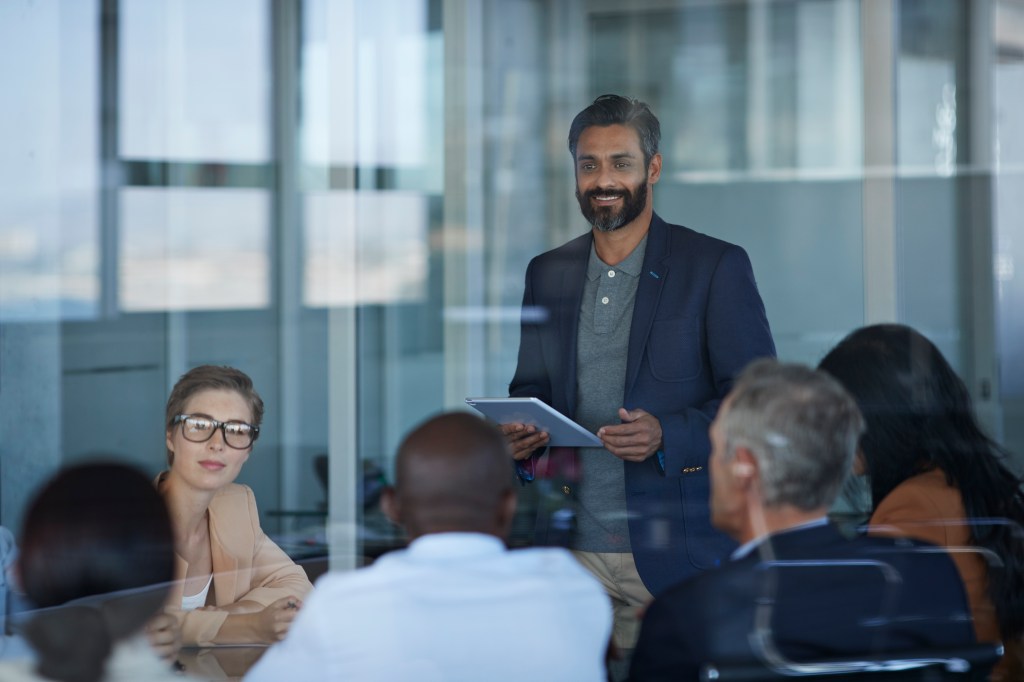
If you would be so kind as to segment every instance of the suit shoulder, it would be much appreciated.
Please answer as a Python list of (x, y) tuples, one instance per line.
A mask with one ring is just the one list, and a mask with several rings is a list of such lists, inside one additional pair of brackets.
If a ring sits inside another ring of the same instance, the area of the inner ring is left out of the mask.
[(556, 266), (569, 260), (573, 260), (589, 254), (589, 248), (592, 241), (592, 234), (588, 232), (557, 247), (540, 254), (531, 259), (530, 268)]
[(699, 604), (703, 604), (720, 592), (722, 585), (728, 583), (735, 574), (743, 572), (736, 562), (730, 562), (722, 566), (703, 571), (671, 586), (658, 596), (655, 601), (666, 605), (677, 604), (691, 610), (697, 609)]
[(663, 223), (668, 232), (669, 239), (673, 246), (678, 246), (685, 253), (699, 252), (707, 254), (715, 254), (720, 255), (730, 251), (746, 255), (746, 251), (739, 245), (705, 234), (684, 226), (667, 223)]

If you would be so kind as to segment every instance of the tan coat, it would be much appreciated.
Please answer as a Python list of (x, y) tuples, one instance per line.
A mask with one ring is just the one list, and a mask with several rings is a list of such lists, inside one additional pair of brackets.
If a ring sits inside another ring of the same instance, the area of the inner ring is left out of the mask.
[[(261, 529), (254, 495), (248, 486), (230, 483), (214, 497), (209, 508), (209, 525), (213, 572), (214, 605), (223, 606), (246, 600), (255, 601), (265, 606), (289, 595), (303, 599), (313, 589), (304, 570), (293, 562)], [(176, 553), (175, 568), (175, 582), (170, 592), (167, 610), (179, 619), (183, 645), (207, 646), (213, 644), (213, 639), (229, 614), (221, 611), (182, 611), (180, 607), (188, 564)]]
[(893, 489), (882, 501), (870, 519), (871, 534), (908, 536), (948, 548), (967, 548), (967, 551), (952, 551), (951, 555), (963, 581), (974, 620), (975, 631), (979, 641), (1000, 641), (1000, 635), (993, 605), (988, 595), (987, 561), (980, 552), (972, 550), (970, 526), (965, 522), (966, 515), (960, 491), (947, 483), (944, 472), (937, 469), (910, 478)]

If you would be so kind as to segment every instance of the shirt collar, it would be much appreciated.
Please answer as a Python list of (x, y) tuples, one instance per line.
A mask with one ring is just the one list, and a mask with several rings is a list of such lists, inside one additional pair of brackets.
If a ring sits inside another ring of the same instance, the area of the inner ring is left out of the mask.
[(592, 241), (587, 269), (587, 276), (591, 281), (595, 280), (610, 269), (635, 277), (639, 276), (642, 270), (646, 247), (647, 233), (629, 255), (621, 262), (614, 266), (610, 266), (602, 261), (596, 252), (596, 247)]
[(483, 533), (461, 532), (446, 532), (444, 533), (432, 533), (420, 536), (410, 543), (407, 550), (410, 555), (423, 558), (440, 557), (446, 558), (472, 556), (486, 554), (496, 554), (506, 551), (504, 542), (495, 536)]
[(774, 533), (762, 535), (751, 540), (738, 547), (729, 557), (734, 561), (744, 558), (755, 550), (758, 546), (771, 537), (793, 532), (826, 525), (828, 524), (828, 519), (825, 515)]

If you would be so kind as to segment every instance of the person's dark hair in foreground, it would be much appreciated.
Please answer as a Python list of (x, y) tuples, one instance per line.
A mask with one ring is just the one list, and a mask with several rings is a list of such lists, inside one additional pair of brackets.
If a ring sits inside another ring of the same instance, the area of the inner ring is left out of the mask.
[(103, 678), (106, 661), (118, 642), (136, 634), (162, 607), (173, 572), (173, 545), (169, 515), (164, 503), (146, 476), (129, 466), (113, 463), (92, 463), (70, 467), (57, 474), (36, 496), (26, 512), (17, 567), (24, 593), (38, 610), (22, 630), (38, 656), (37, 673), (45, 678), (67, 682), (94, 682)]
[(738, 664), (795, 671), (791, 664), (925, 650), (935, 653), (975, 643), (966, 597), (954, 564), (946, 554), (914, 540), (864, 536), (848, 541), (825, 516), (851, 466), (865, 424), (852, 397), (830, 376), (802, 366), (761, 359), (744, 370), (721, 406), (710, 430), (712, 453), (709, 461), (712, 523), (741, 544), (729, 560), (658, 595), (646, 612), (631, 669), (632, 680), (697, 680), (703, 663)]
[[(872, 512), (871, 524), (891, 524), (905, 529), (907, 534), (945, 545), (942, 538), (927, 533), (966, 531), (963, 544), (971, 543), (993, 553), (1000, 562), (988, 562), (987, 589), (1003, 640), (1019, 640), (1024, 632), (1024, 499), (1020, 480), (1004, 464), (1008, 454), (983, 432), (976, 419), (967, 387), (932, 342), (910, 327), (886, 323), (857, 329), (843, 340), (820, 362), (820, 368), (836, 378), (857, 399), (869, 426), (861, 442), (862, 464), (870, 483)], [(942, 490), (951, 494), (957, 512), (945, 517), (964, 516), (979, 523), (952, 523), (949, 528), (927, 524), (934, 518), (912, 518), (904, 511), (896, 518), (886, 507), (930, 473)], [(985, 561), (976, 555), (961, 553), (957, 558), (963, 575), (965, 562), (975, 561), (983, 573)], [(969, 574), (964, 575), (972, 601), (985, 595), (973, 595)], [(978, 636), (986, 640), (983, 623)], [(978, 605), (972, 602), (978, 622)]]

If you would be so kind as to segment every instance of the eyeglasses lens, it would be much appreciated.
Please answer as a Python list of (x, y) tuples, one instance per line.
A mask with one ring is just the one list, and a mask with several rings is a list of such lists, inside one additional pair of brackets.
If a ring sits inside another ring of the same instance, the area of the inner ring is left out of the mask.
[(252, 428), (247, 424), (239, 422), (228, 422), (223, 424), (223, 431), (227, 444), (232, 447), (241, 449), (247, 447), (251, 444), (253, 439)]
[(227, 422), (222, 424), (213, 420), (196, 417), (189, 417), (183, 420), (183, 432), (186, 439), (195, 442), (204, 442), (210, 439), (218, 427), (222, 428), (223, 435), (226, 443), (233, 448), (242, 449), (249, 447), (253, 441), (253, 429), (250, 425), (243, 422)]

